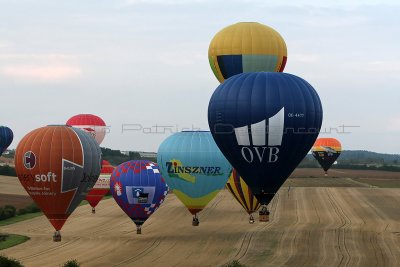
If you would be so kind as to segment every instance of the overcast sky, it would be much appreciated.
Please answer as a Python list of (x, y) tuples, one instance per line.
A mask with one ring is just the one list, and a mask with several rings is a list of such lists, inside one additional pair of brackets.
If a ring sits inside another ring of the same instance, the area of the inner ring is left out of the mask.
[(208, 46), (214, 35), (225, 26), (242, 21), (256, 21), (272, 27), (282, 35), (288, 47), (288, 60), (284, 71), (305, 78), (318, 92), (324, 108), (323, 128), (329, 133), (321, 133), (321, 137), (335, 137), (341, 141), (344, 149), (359, 149), (400, 154), (400, 5), (398, 1), (346, 0), (327, 1), (287, 0), (283, 1), (169, 0), (114, 0), (110, 1), (90, 0), (83, 1), (25, 0), (0, 0), (0, 95), (1, 103), (0, 124), (9, 126), (14, 132), (15, 138), (11, 148), (15, 148), (22, 137), (31, 130), (45, 125), (65, 123), (71, 116), (81, 113), (93, 113), (103, 118), (110, 130), (101, 146), (123, 150), (157, 151), (159, 145), (173, 131), (191, 128), (208, 129), (207, 108), (212, 93), (219, 84), (208, 64)]

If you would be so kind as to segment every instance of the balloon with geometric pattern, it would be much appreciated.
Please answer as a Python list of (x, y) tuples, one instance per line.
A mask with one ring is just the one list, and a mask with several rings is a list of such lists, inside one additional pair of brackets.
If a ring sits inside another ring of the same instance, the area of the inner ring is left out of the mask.
[(112, 193), (114, 199), (120, 207), (130, 218), (136, 224), (137, 230), (137, 234), (141, 234), (141, 228), (144, 223), (158, 208), (163, 202), (168, 192), (168, 187), (160, 173), (157, 163), (146, 160), (130, 160), (132, 161), (125, 162), (116, 167), (112, 173), (110, 180), (110, 190)]
[(286, 64), (287, 56), (287, 50), (285, 42), (281, 35), (271, 27), (255, 22), (241, 22), (229, 26), (223, 29), (215, 35), (210, 44), (208, 54), (210, 66), (215, 76), (221, 83), (226, 79), (232, 76), (240, 73), (265, 71), (270, 72), (283, 72)]

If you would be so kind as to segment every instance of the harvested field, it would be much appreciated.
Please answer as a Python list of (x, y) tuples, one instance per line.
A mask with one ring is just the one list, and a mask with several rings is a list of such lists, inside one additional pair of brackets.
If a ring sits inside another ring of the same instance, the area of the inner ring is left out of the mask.
[(57, 266), (69, 259), (76, 258), (84, 266), (218, 266), (233, 259), (237, 259), (248, 266), (398, 266), (400, 262), (400, 213), (397, 209), (400, 205), (400, 189), (360, 188), (313, 188), (295, 187), (287, 194), (287, 188), (282, 188), (271, 204), (271, 221), (267, 223), (257, 222), (253, 225), (248, 224), (247, 216), (227, 190), (223, 190), (200, 215), (200, 227), (191, 227), (191, 216), (172, 193), (163, 205), (144, 225), (142, 235), (136, 235), (134, 225), (111, 199), (103, 201), (99, 204), (97, 213), (92, 215), (88, 206), (81, 206), (73, 214), (62, 230), (63, 240), (60, 244), (51, 241), (53, 230), (44, 216), (3, 227), (3, 231), (30, 236), (30, 241), (2, 251), (6, 255), (19, 259), (28, 266)]

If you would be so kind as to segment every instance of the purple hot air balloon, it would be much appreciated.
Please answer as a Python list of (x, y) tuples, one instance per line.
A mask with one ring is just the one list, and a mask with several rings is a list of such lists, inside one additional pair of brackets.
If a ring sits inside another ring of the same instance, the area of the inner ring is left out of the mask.
[(110, 190), (112, 193), (115, 200), (124, 212), (130, 217), (137, 227), (137, 234), (141, 234), (141, 226), (162, 203), (164, 200), (168, 192), (168, 188), (160, 173), (158, 165), (153, 162), (145, 160), (133, 160), (121, 164), (116, 168), (114, 170), (110, 179)]

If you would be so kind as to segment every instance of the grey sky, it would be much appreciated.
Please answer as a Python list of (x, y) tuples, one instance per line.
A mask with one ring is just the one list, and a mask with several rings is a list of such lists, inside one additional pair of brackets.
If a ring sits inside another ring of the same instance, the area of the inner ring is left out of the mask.
[[(400, 78), (399, 22), (400, 6), (397, 1), (276, 1), (168, 0), (82, 1), (0, 0), (0, 80), (1, 104), (0, 123), (13, 129), (15, 138), (11, 147), (15, 148), (20, 139), (29, 131), (48, 124), (65, 123), (68, 118), (79, 113), (91, 113), (101, 116), (111, 128), (102, 145), (113, 149), (155, 151), (168, 134), (145, 133), (148, 129), (138, 131), (138, 127), (171, 126), (175, 129), (192, 128), (208, 129), (207, 112), (209, 97), (219, 84), (208, 65), (208, 45), (213, 36), (224, 27), (240, 21), (256, 21), (272, 27), (282, 34), (288, 48), (288, 59), (285, 71), (306, 79), (319, 93), (324, 109), (324, 129), (337, 128), (343, 124), (348, 134), (338, 134), (334, 131), (320, 136), (338, 138), (345, 149), (361, 149), (391, 153), (400, 153), (400, 93), (398, 89)], [(131, 124), (124, 127), (130, 131), (122, 132), (122, 124)]]

